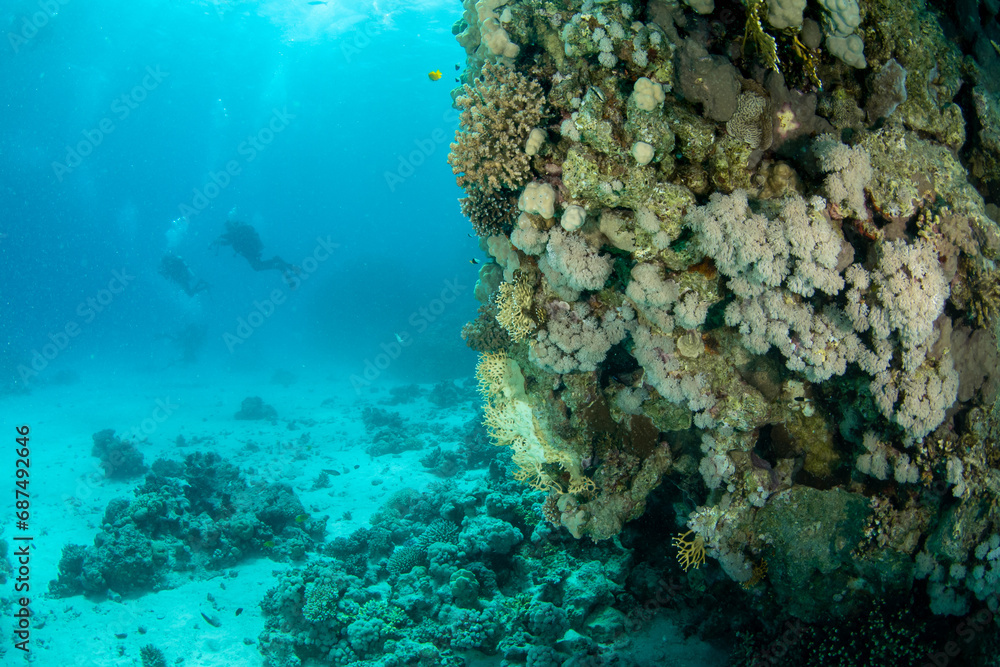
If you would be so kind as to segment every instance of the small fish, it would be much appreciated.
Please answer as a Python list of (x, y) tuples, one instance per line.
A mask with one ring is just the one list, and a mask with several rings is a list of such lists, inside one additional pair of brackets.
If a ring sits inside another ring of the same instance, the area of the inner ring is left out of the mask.
[(470, 238), (477, 238), (477, 235), (472, 233), (468, 233), (467, 236)]
[(455, 69), (456, 71), (460, 70), (460, 66), (459, 64), (455, 64)]
[(326, 474), (334, 476), (338, 476), (341, 474), (339, 471), (332, 469), (322, 469), (322, 472), (326, 473)]
[(221, 622), (217, 616), (200, 612), (205, 621), (214, 627), (221, 627)]
[(478, 264), (480, 263), (478, 259), (477, 259), (474, 258), (469, 260), (470, 264), (474, 264), (472, 265)]
[(431, 81), (436, 81), (442, 78), (442, 74), (440, 70), (428, 72), (428, 76)]
[(404, 340), (400, 334), (396, 333), (393, 335), (395, 335), (396, 341), (400, 343), (404, 343)]
[(267, 548), (272, 548), (276, 545), (275, 541), (271, 540), (270, 540), (263, 543), (263, 546)]
[(239, 608), (237, 608), (235, 612), (235, 615), (238, 616), (243, 612), (243, 608), (241, 607)]
[(300, 524), (303, 523), (309, 519), (309, 514), (301, 514), (295, 517), (295, 522)]

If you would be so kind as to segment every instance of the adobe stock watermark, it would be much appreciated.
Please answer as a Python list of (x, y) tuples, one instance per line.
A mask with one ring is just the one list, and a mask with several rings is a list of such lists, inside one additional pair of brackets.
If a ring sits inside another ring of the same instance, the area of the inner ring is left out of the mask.
[(52, 19), (58, 14), (59, 8), (68, 4), (72, 0), (39, 0), (37, 4), (38, 10), (22, 17), (20, 29), (17, 33), (7, 32), (8, 41), (15, 54), (49, 24)]
[[(352, 374), (349, 379), (356, 394), (360, 395), (362, 389), (370, 387), (414, 341), (414, 335), (408, 330), (396, 334), (393, 340), (380, 343), (379, 347), (381, 351), (372, 358), (365, 358), (362, 374)], [(428, 329), (469, 286), (460, 284), (457, 277), (451, 280), (446, 280), (440, 294), (426, 305), (420, 307), (408, 317), (407, 322), (413, 329), (416, 335), (420, 335)]]
[(170, 74), (157, 67), (147, 66), (141, 82), (111, 102), (109, 115), (101, 119), (95, 127), (82, 131), (83, 138), (75, 144), (65, 146), (66, 154), (64, 160), (52, 162), (53, 172), (59, 182), (81, 165), (84, 159), (93, 153), (96, 148), (102, 144), (106, 137), (112, 134), (117, 127), (116, 122), (124, 122), (132, 113)]
[[(94, 496), (94, 489), (102, 485), (103, 480), (108, 478), (108, 469), (116, 469), (125, 462), (126, 449), (117, 449), (109, 453), (106, 459), (91, 458), (90, 471), (79, 475), (73, 494), (63, 494), (62, 501), (66, 506), (76, 506)], [(145, 417), (116, 436), (121, 440), (133, 444), (146, 440), (174, 415), (180, 406), (172, 401), (170, 397), (154, 399), (154, 406)]]
[[(229, 353), (235, 352), (236, 348), (244, 343), (277, 312), (280, 307), (286, 303), (288, 296), (282, 289), (274, 288), (266, 299), (253, 301), (253, 309), (245, 316), (238, 317), (233, 331), (223, 332), (222, 339)], [(297, 271), (286, 276), (289, 288), (294, 290), (311, 277), (339, 246), (328, 236), (315, 239), (317, 243), (312, 253), (303, 258), (296, 267)]]
[(630, 610), (626, 620), (627, 627), (626, 632), (632, 634), (638, 632), (655, 617), (656, 613), (672, 604), (683, 601), (683, 591), (687, 588), (685, 580), (677, 576), (672, 576), (669, 580), (662, 577), (657, 581), (654, 595), (645, 600), (640, 607)]
[(281, 109), (272, 109), (271, 119), (255, 133), (247, 136), (236, 148), (237, 158), (228, 160), (221, 170), (210, 172), (208, 180), (201, 188), (194, 188), (190, 203), (180, 203), (179, 208), (181, 217), (190, 218), (199, 214), (231, 184), (234, 178), (241, 174), (244, 166), (252, 162), (274, 141), (276, 136), (285, 130), (296, 115), (288, 112), (286, 106)]
[(227, 14), (231, 13), (237, 10), (237, 4), (241, 0), (210, 0), (210, 1), (219, 20), (224, 21)]
[(128, 274), (126, 269), (112, 271), (112, 277), (104, 287), (78, 304), (75, 313), (78, 319), (70, 319), (58, 330), (47, 335), (48, 341), (39, 348), (32, 349), (30, 361), (26, 364), (18, 364), (17, 372), (22, 382), (26, 384), (46, 369), (50, 363), (58, 357), (83, 330), (83, 326), (92, 323), (100, 313), (104, 312), (118, 296), (122, 294), (136, 276)]
[[(956, 627), (955, 633), (961, 642), (951, 639), (942, 646), (940, 651), (929, 654), (921, 667), (946, 667), (962, 654), (963, 646), (969, 646), (978, 635), (988, 629), (992, 632), (996, 632), (996, 613), (990, 608), (1000, 610), (1000, 598), (995, 593), (986, 598), (987, 606), (967, 615)], [(967, 664), (964, 661), (955, 664)]]
[(169, 419), (180, 406), (172, 402), (170, 397), (155, 399), (153, 408), (147, 417), (143, 418), (140, 422), (130, 427), (125, 433), (133, 440), (143, 440), (154, 434), (159, 428), (164, 423)]
[[(390, 191), (394, 193), (398, 186), (406, 182), (437, 150), (442, 143), (447, 147), (453, 134), (445, 128), (438, 127), (427, 136), (413, 140), (414, 149), (409, 151), (406, 155), (396, 154), (397, 164), (395, 170), (391, 171), (385, 170), (383, 176), (386, 184)], [(442, 115), (442, 120), (451, 127), (458, 123), (459, 112), (451, 108)]]
[(351, 32), (350, 36), (343, 35), (341, 43), (341, 52), (345, 62), (349, 64), (373, 43), (373, 38), (385, 32), (385, 28), (383, 23), (372, 19), (368, 19), (359, 27), (355, 27)]

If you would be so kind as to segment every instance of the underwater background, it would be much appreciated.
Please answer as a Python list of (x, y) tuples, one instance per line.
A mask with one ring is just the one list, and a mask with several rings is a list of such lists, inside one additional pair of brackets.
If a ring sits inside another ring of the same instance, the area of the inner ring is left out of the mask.
[[(106, 285), (115, 269), (137, 276), (119, 300), (102, 311), (44, 373), (58, 372), (60, 365), (97, 363), (101, 371), (163, 368), (173, 360), (167, 336), (192, 323), (205, 328), (204, 368), (254, 366), (273, 354), (270, 363), (313, 368), (361, 362), (408, 327), (408, 316), (456, 279), (470, 291), (476, 270), (467, 263), (476, 250), (454, 202), (458, 193), (444, 158), (458, 120), (447, 91), (462, 53), (450, 32), (455, 12), (440, 4), (379, 9), (341, 4), (206, 2), (91, 5), (86, 11), (67, 2), (35, 36), (3, 57), (9, 104), (4, 105), (4, 139), (5, 281), (6, 309), (21, 316), (4, 319), (4, 371), (17, 378), (16, 367), (47, 342), (46, 333), (80, 317), (77, 305)], [(273, 287), (269, 274), (255, 275), (225, 252), (209, 249), (232, 212), (257, 227), (269, 255), (285, 255), (297, 261), (313, 252), (319, 237), (338, 245), (330, 260), (308, 275), (282, 314), (231, 355), (220, 338)], [(437, 379), (467, 372), (471, 355), (458, 359), (464, 347), (451, 336), (451, 353), (425, 341), (392, 371), (432, 375)], [(176, 287), (156, 274), (161, 258), (168, 250), (182, 257), (197, 276), (213, 286), (197, 300), (177, 298)], [(436, 130), (447, 138), (429, 145), (426, 159), (398, 184), (384, 178)], [(471, 303), (467, 298), (439, 318), (450, 318), (452, 332), (467, 318)], [(35, 4), (7, 8), (14, 35)], [(425, 72), (442, 67), (449, 78), (432, 86)], [(235, 161), (238, 175), (226, 175), (229, 161)], [(74, 151), (93, 151), (75, 164)], [(188, 214), (183, 230), (171, 224)]]
[(0, 423), (5, 442), (0, 550), (0, 663), (45, 665), (336, 666), (1000, 665), (1000, 370), (997, 341), (1000, 306), (1000, 26), (996, 1), (712, 0), (143, 1), (15, 0), (0, 10), (3, 103), (0, 107)]

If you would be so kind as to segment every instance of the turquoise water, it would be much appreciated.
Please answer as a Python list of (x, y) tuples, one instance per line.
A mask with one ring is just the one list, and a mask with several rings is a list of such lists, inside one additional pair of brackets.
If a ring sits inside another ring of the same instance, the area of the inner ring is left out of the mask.
[(247, 0), (12, 0), (1, 10), (0, 79), (0, 439), (0, 664), (55, 666), (651, 667), (655, 665), (999, 665), (1000, 451), (998, 332), (1000, 33), (996, 5), (870, 2), (514, 0)]
[[(208, 2), (204, 3), (130, 3), (83, 7), (63, 2), (34, 34), (21, 20), (35, 21), (33, 3), (8, 8), (11, 42), (2, 62), (6, 89), (4, 155), (4, 298), (21, 316), (2, 325), (12, 353), (3, 362), (19, 385), (17, 368), (48, 342), (46, 333), (75, 320), (86, 329), (33, 381), (42, 382), (62, 364), (98, 363), (97, 369), (166, 366), (173, 354), (163, 337), (190, 323), (205, 326), (205, 364), (254, 365), (273, 353), (270, 363), (345, 364), (374, 355), (406, 328), (411, 314), (454, 280), (471, 291), (476, 269), (467, 263), (477, 251), (454, 201), (458, 195), (443, 157), (458, 122), (448, 93), (462, 54), (450, 32), (455, 13), (444, 4), (380, 6), (342, 4)], [(256, 275), (233, 253), (208, 247), (223, 232), (228, 214), (256, 226), (266, 251), (298, 264), (314, 253), (320, 237), (337, 248), (310, 273), (306, 272), (286, 311), (231, 356), (217, 341), (271, 289), (273, 275)], [(450, 335), (451, 350), (423, 339), (394, 371), (449, 377), (466, 372), (472, 356)], [(175, 299), (176, 286), (156, 274), (162, 256), (169, 251), (183, 258), (193, 273), (213, 288), (197, 299)], [(135, 277), (121, 296), (94, 317), (77, 307), (111, 281), (115, 269)], [(467, 299), (437, 317), (433, 325), (457, 329), (475, 310)], [(427, 71), (446, 70), (446, 79), (431, 83)], [(138, 344), (145, 331), (151, 344)]]

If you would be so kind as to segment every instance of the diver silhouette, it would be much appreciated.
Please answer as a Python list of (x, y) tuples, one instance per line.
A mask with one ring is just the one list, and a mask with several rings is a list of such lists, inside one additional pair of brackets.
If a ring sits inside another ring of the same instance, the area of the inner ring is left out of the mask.
[(245, 258), (255, 271), (277, 270), (281, 272), (286, 282), (291, 286), (295, 286), (295, 276), (299, 275), (300, 269), (279, 257), (275, 256), (268, 260), (262, 259), (263, 244), (257, 231), (252, 225), (234, 220), (226, 220), (226, 231), (212, 242), (210, 247), (217, 249), (223, 245), (232, 247), (235, 253)]
[(199, 292), (208, 290), (211, 286), (203, 280), (196, 278), (182, 258), (171, 253), (167, 253), (161, 260), (159, 271), (161, 275), (178, 285), (187, 295), (193, 297)]

